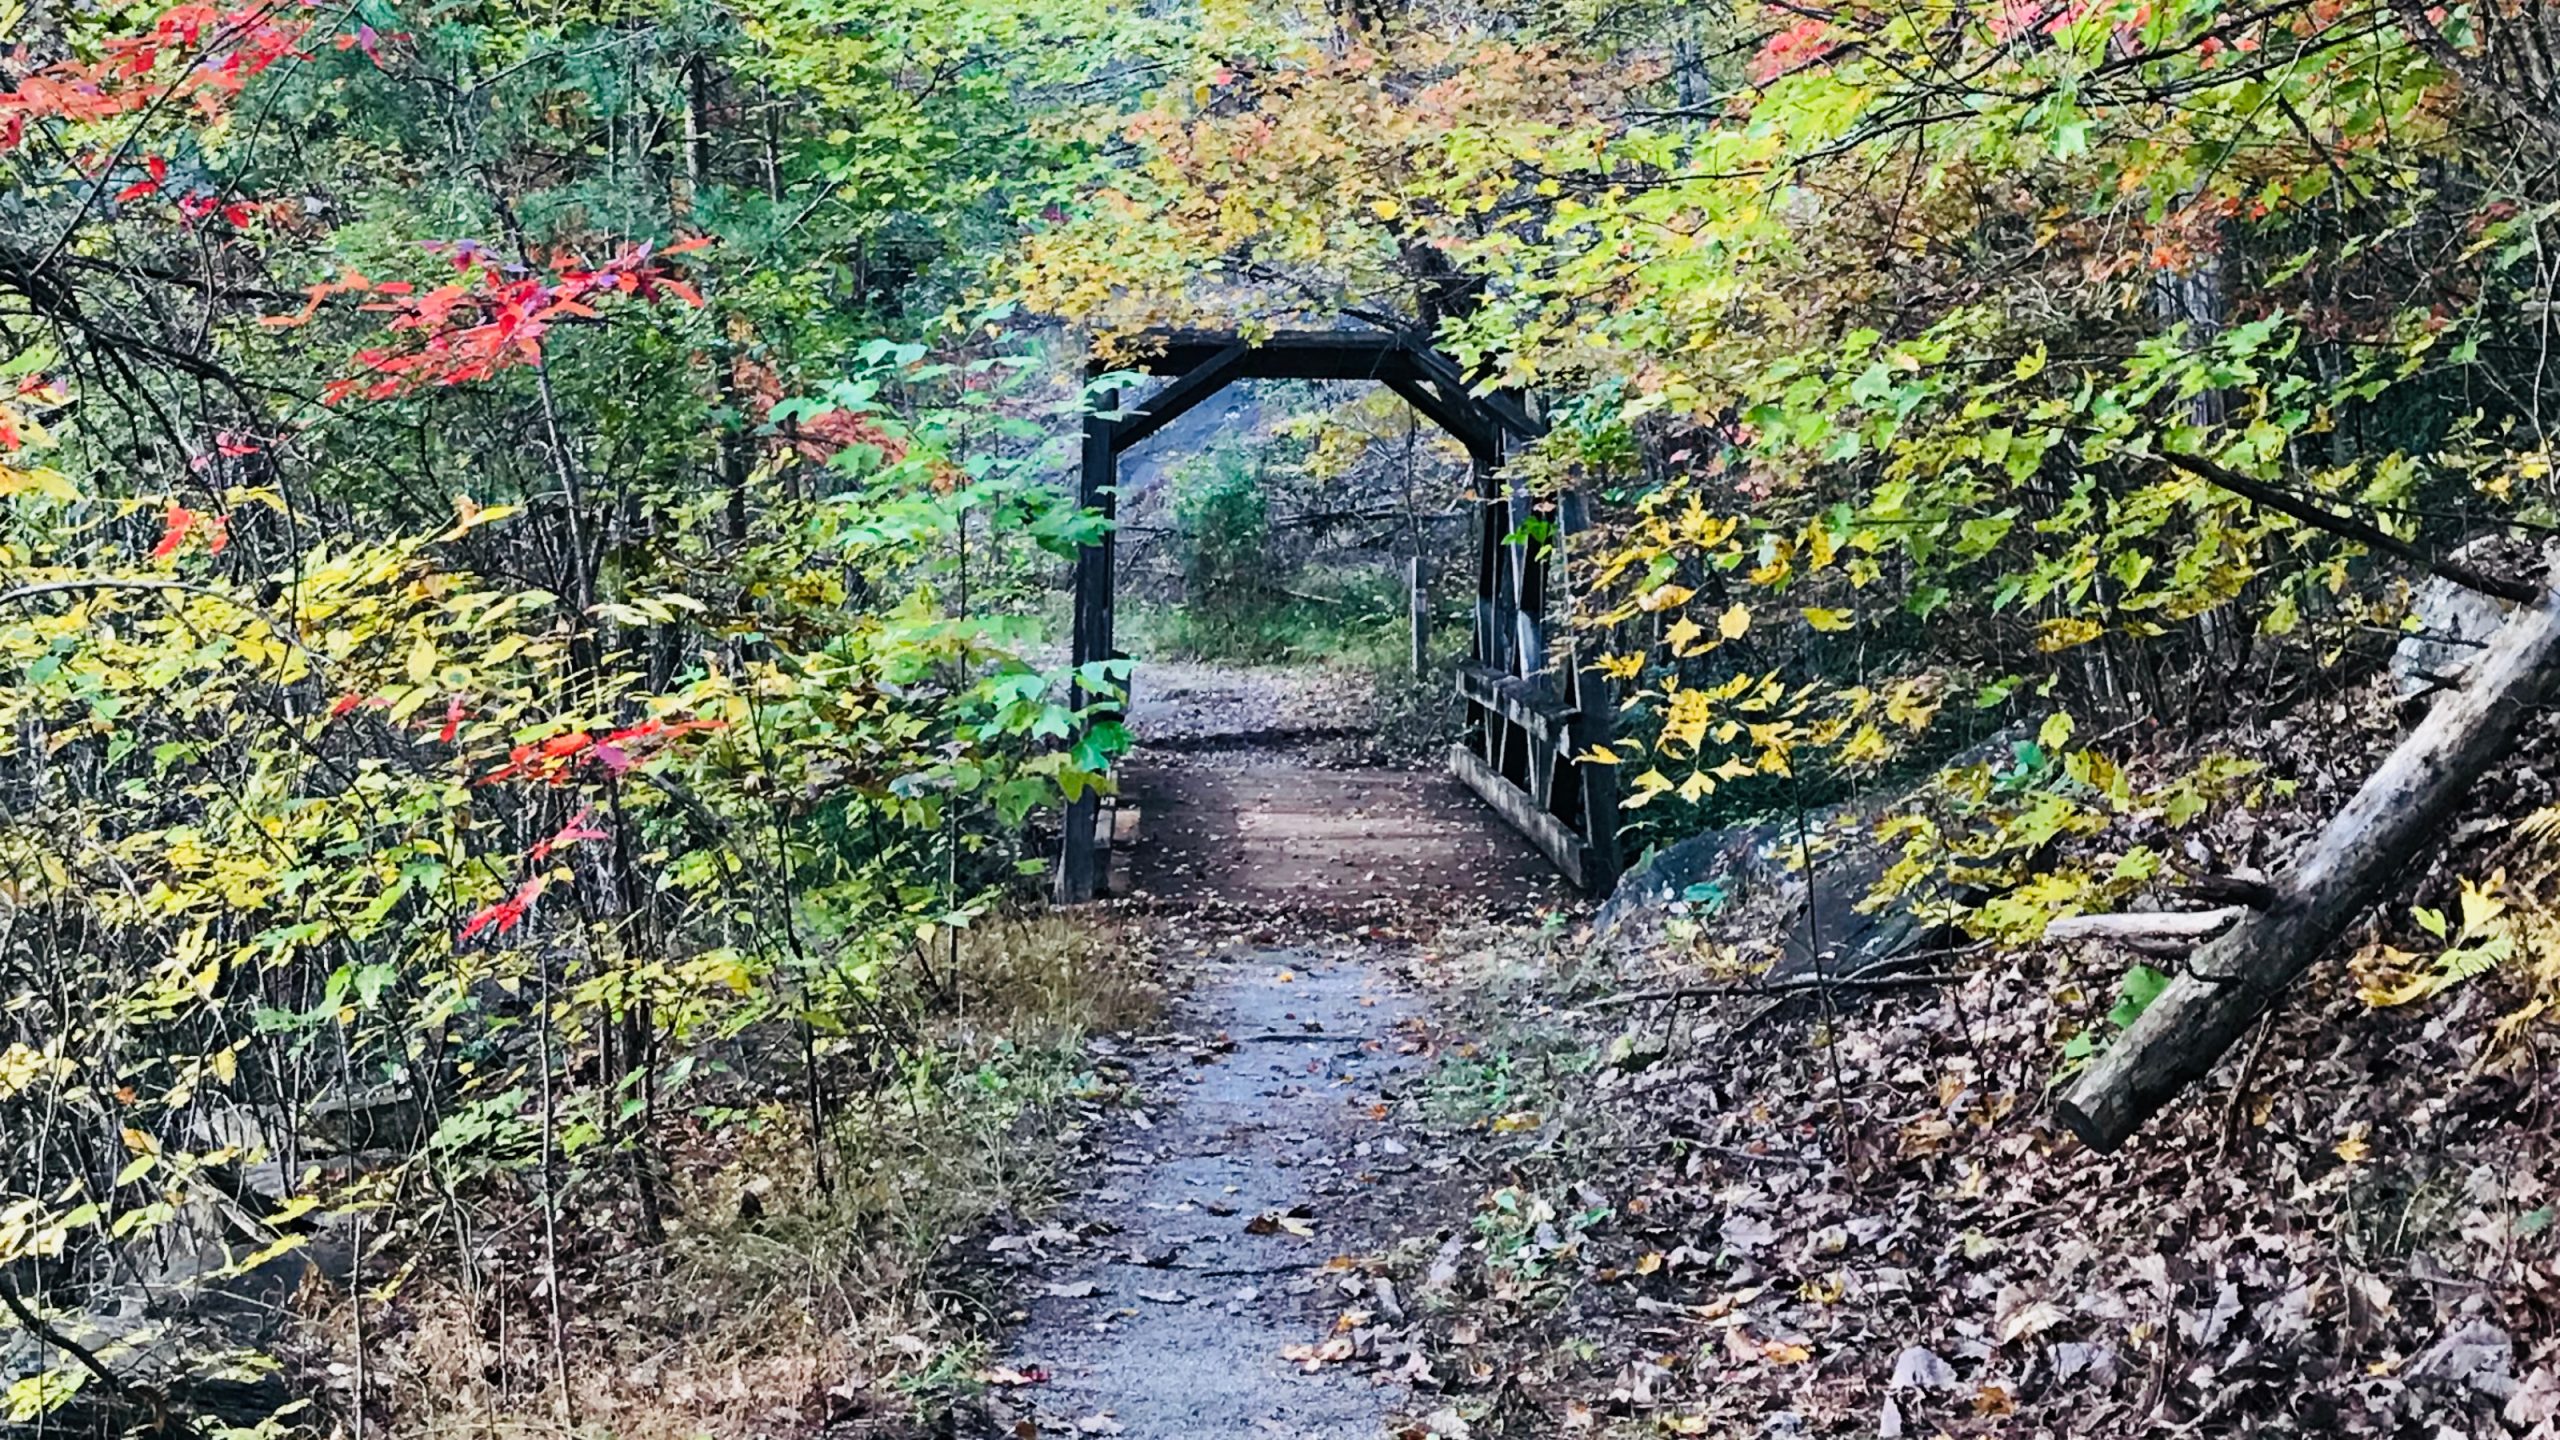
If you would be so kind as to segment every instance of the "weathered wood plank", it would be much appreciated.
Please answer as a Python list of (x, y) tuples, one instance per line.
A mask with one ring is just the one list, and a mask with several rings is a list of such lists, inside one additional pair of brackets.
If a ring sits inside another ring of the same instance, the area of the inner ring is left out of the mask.
[(1110, 439), (1115, 455), (1137, 445), (1223, 389), (1240, 376), (1251, 347), (1237, 340), (1181, 374), (1149, 396), (1130, 414), (1110, 425)]
[[(1255, 339), (1240, 378), (1381, 379), (1414, 375), (1412, 338), (1400, 332), (1371, 327), (1321, 330), (1279, 330)], [(1178, 374), (1193, 370), (1238, 338), (1234, 332), (1190, 329), (1156, 329), (1140, 333), (1129, 340), (1123, 368), (1152, 374)]]
[(1461, 695), (1501, 714), (1545, 744), (1562, 745), (1570, 740), (1571, 708), (1546, 693), (1539, 684), (1473, 664), (1457, 668), (1456, 685)]
[(1586, 843), (1559, 820), (1534, 804), (1527, 794), (1510, 783), (1464, 745), (1452, 745), (1449, 762), (1455, 775), (1534, 845), (1578, 888), (1588, 889), (1591, 875)]
[(1389, 378), (1383, 382), (1417, 411), (1457, 438), (1475, 457), (1490, 465), (1500, 446), (1500, 430), (1489, 423), (1451, 404), (1426, 384), (1411, 379)]

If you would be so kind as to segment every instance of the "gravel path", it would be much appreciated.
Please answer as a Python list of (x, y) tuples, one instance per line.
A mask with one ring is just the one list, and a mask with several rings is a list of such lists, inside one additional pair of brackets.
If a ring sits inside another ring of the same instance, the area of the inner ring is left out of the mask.
[(1380, 1118), (1423, 1070), (1420, 1057), (1398, 1053), (1396, 1029), (1414, 1007), (1367, 946), (1323, 952), (1234, 948), (1209, 961), (1175, 1019), (1183, 1037), (1140, 1060), (1147, 1118), (1111, 1149), (1095, 1190), (1032, 1240), (1043, 1254), (1042, 1287), (1006, 1366), (1036, 1381), (1011, 1390), (1012, 1435), (1118, 1434), (1144, 1440), (1274, 1436), (1295, 1440), (1376, 1440), (1405, 1397), (1377, 1353), (1339, 1325), (1346, 1306), (1377, 1310), (1374, 1283), (1356, 1269), (1328, 1269), (1336, 1254), (1365, 1251), (1386, 1237), (1400, 1179), (1416, 1168)]
[(1405, 1347), (1404, 1299), (1360, 1260), (1407, 1240), (1439, 1248), (1449, 1237), (1404, 1235), (1413, 1215), (1447, 1216), (1432, 1192), (1449, 1162), (1423, 1159), (1391, 1122), (1432, 1062), (1421, 1004), (1396, 976), (1414, 940), (1461, 914), (1518, 913), (1563, 893), (1543, 858), (1444, 772), (1342, 767), (1340, 746), (1359, 743), (1355, 689), (1325, 673), (1151, 665), (1141, 670), (1130, 717), (1141, 744), (1125, 775), (1123, 805), (1136, 812), (1128, 871), (1182, 992), (1162, 1033), (1124, 1046), (1097, 1041), (1097, 1063), (1128, 1068), (1144, 1105), (1110, 1140), (1093, 1188), (1040, 1231), (993, 1242), (1035, 1277), (1027, 1319), (996, 1375), (989, 1434), (1015, 1438), (1119, 1434), (1138, 1440), (1376, 1440), (1417, 1404), (1406, 1383), (1419, 1363)]

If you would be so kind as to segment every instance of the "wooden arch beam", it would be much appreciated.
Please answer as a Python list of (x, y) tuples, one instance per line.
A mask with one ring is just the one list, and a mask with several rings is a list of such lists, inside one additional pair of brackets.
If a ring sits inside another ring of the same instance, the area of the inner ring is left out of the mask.
[(1251, 348), (1240, 339), (1220, 349), (1146, 398), (1140, 407), (1112, 424), (1109, 432), (1114, 453), (1122, 452), (1147, 439), (1242, 376)]

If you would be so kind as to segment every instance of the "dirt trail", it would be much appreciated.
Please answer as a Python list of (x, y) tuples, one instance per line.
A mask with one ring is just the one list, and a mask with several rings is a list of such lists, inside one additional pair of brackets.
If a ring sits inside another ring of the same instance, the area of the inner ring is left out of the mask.
[(1373, 1253), (1402, 1239), (1437, 1165), (1419, 1159), (1389, 1121), (1426, 1072), (1419, 999), (1397, 976), (1405, 950), (1388, 940), (1426, 933), (1434, 917), (1496, 905), (1519, 909), (1558, 892), (1532, 850), (1445, 776), (1371, 767), (1323, 768), (1346, 725), (1340, 708), (1292, 676), (1142, 668), (1133, 716), (1141, 740), (1160, 738), (1132, 767), (1128, 793), (1145, 818), (1129, 855), (1135, 887), (1171, 913), (1162, 941), (1184, 987), (1164, 1030), (1127, 1051), (1099, 1042), (1102, 1061), (1129, 1065), (1144, 1106), (1110, 1143), (1095, 1187), (1039, 1233), (998, 1242), (1037, 1275), (1028, 1318), (1003, 1366), (1029, 1382), (1004, 1388), (995, 1403), (998, 1435), (1119, 1434), (1139, 1440), (1375, 1440), (1409, 1403), (1394, 1341), (1406, 1298), (1335, 1257)]
[(1564, 897), (1562, 882), (1542, 856), (1443, 769), (1394, 768), (1373, 763), (1359, 704), (1320, 674), (1282, 671), (1205, 671), (1193, 666), (1150, 666), (1140, 669), (1130, 717), (1142, 744), (1125, 769), (1120, 807), (1136, 816), (1120, 879), (1125, 892), (1159, 902), (1258, 907), (1304, 915), (1368, 912), (1382, 922), (1416, 921), (1472, 911), (1521, 912)]
[(1346, 947), (1327, 953), (1252, 948), (1207, 961), (1177, 1017), (1186, 1039), (1151, 1051), (1138, 1064), (1149, 1108), (1109, 1152), (1098, 1187), (1034, 1240), (1054, 1257), (1008, 1366), (1048, 1380), (1014, 1392), (1040, 1435), (1123, 1434), (1145, 1440), (1270, 1436), (1301, 1440), (1374, 1440), (1403, 1397), (1362, 1366), (1321, 1365), (1310, 1375), (1283, 1352), (1322, 1344), (1346, 1302), (1339, 1277), (1322, 1268), (1334, 1255), (1376, 1245), (1388, 1186), (1415, 1168), (1377, 1117), (1420, 1072), (1420, 1059), (1397, 1054), (1391, 1033), (1414, 1007), (1367, 955)]

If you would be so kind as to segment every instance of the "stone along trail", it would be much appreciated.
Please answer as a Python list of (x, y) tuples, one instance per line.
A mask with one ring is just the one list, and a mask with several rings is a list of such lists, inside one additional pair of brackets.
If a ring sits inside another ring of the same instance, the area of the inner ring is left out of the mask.
[(1151, 728), (1143, 670), (1136, 717), (1141, 737), (1173, 731), (1183, 744), (1137, 758), (1128, 788), (1142, 814), (1126, 878), (1148, 909), (1180, 994), (1160, 1033), (1126, 1050), (1098, 1043), (1107, 1061), (1129, 1065), (1143, 1104), (1109, 1141), (1090, 1190), (1039, 1231), (994, 1242), (1033, 1271), (1027, 1320), (998, 1370), (1031, 1382), (999, 1388), (991, 1433), (1021, 1437), (1114, 1434), (1141, 1440), (1376, 1440), (1410, 1404), (1398, 1338), (1409, 1297), (1337, 1258), (1372, 1254), (1406, 1237), (1442, 1167), (1400, 1139), (1392, 1118), (1425, 1077), (1430, 1058), (1422, 1002), (1398, 977), (1404, 946), (1454, 914), (1555, 899), (1557, 883), (1530, 849), (1444, 775), (1321, 765), (1342, 731), (1289, 720), (1312, 707), (1281, 678), (1188, 675)]

